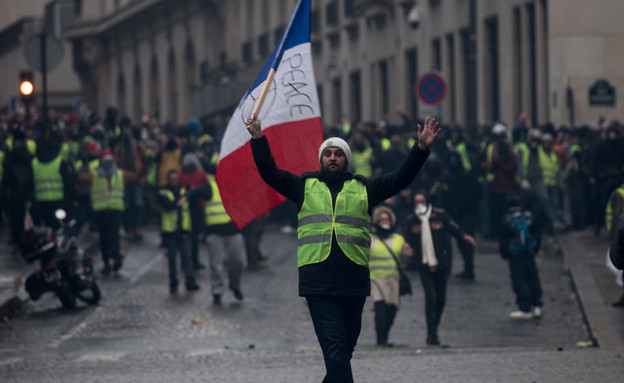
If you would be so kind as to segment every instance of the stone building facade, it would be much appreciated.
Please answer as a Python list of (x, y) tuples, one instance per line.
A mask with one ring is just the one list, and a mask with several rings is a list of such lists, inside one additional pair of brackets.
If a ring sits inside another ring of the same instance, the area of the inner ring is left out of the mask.
[[(575, 124), (595, 124), (600, 117), (610, 120), (624, 117), (624, 105), (616, 96), (624, 90), (624, 25), (616, 19), (624, 10), (624, 2), (616, 0), (312, 0), (312, 44), (317, 82), (325, 124), (336, 124), (344, 115), (353, 121), (391, 119), (396, 105), (414, 117), (428, 111), (415, 94), (415, 84), (423, 73), (437, 71), (447, 82), (447, 92), (440, 111), (443, 121), (465, 125), (472, 110), (479, 123), (502, 121), (512, 125), (519, 112), (526, 111), (536, 123)], [(88, 106), (102, 113), (108, 105), (117, 105), (121, 112), (137, 119), (146, 114), (181, 124), (193, 116), (208, 118), (229, 115), (251, 83), (284, 31), (297, 0), (76, 0), (77, 21), (64, 36), (72, 42), (75, 68), (80, 78)], [(475, 56), (475, 76), (470, 75), (471, 51)]]

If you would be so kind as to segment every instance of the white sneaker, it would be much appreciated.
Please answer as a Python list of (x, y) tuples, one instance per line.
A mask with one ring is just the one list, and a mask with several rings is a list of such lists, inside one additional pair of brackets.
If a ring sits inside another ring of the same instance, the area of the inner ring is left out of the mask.
[(540, 307), (536, 306), (532, 308), (532, 313), (534, 317), (539, 318), (542, 316), (542, 311)]
[(518, 311), (511, 312), (509, 315), (511, 319), (521, 319), (525, 320), (532, 319), (534, 318), (534, 314), (531, 312), (526, 312), (518, 310)]

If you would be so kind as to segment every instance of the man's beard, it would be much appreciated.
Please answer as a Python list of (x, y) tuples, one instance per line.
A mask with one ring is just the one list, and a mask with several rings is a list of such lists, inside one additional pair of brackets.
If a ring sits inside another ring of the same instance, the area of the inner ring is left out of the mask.
[(321, 174), (327, 179), (336, 181), (341, 180), (345, 172), (347, 166), (341, 167), (337, 165), (334, 169), (330, 169), (329, 165), (326, 166), (322, 166), (321, 170)]

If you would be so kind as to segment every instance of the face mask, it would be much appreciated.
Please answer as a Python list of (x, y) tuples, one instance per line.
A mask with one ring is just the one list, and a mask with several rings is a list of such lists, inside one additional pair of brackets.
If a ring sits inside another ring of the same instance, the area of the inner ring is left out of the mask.
[(418, 204), (416, 207), (416, 213), (420, 215), (425, 214), (427, 210), (427, 206), (424, 204)]
[(379, 225), (375, 225), (376, 233), (381, 237), (386, 237), (392, 233), (392, 230), (390, 225), (385, 225), (381, 226)]

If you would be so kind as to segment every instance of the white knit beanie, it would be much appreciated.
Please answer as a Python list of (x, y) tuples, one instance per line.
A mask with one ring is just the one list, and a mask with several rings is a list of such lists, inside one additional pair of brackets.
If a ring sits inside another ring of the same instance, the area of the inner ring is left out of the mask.
[(321, 162), (322, 154), (324, 150), (331, 147), (335, 147), (339, 148), (343, 151), (345, 155), (347, 160), (347, 164), (350, 164), (352, 156), (350, 148), (347, 142), (340, 138), (336, 137), (332, 137), (324, 141), (319, 148), (319, 162)]

